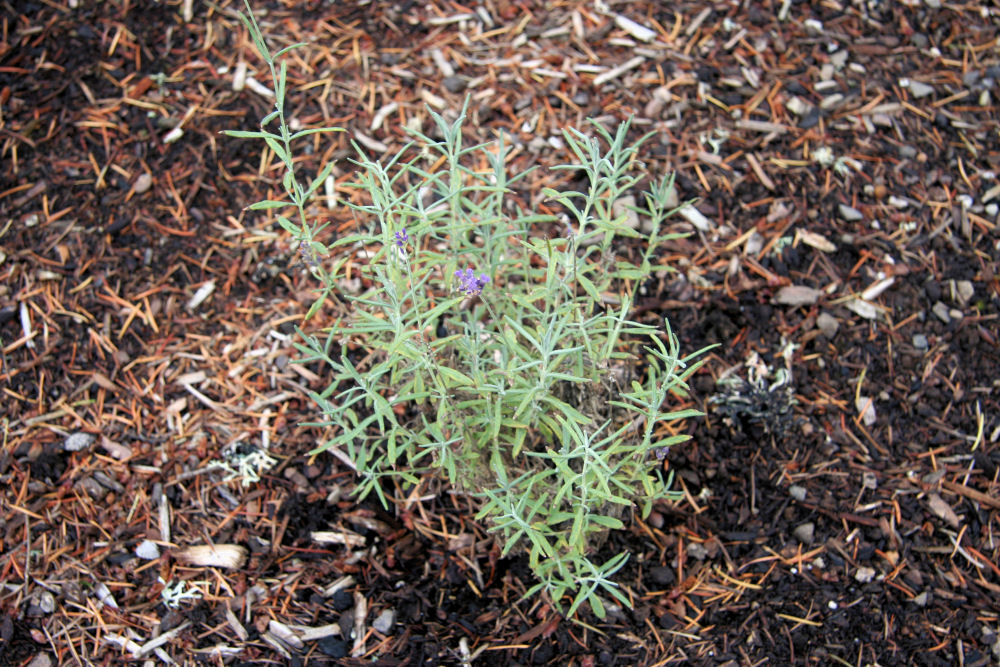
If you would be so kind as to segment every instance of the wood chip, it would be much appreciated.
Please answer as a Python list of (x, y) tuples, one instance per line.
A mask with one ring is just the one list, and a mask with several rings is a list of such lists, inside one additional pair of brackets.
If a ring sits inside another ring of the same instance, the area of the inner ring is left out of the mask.
[(625, 63), (606, 72), (596, 77), (592, 83), (596, 86), (600, 86), (607, 82), (617, 78), (626, 72), (642, 64), (646, 59), (641, 56), (636, 56)]
[(927, 495), (927, 502), (929, 507), (935, 516), (947, 522), (951, 527), (956, 529), (960, 526), (961, 522), (958, 516), (952, 509), (950, 505), (946, 502), (936, 493), (931, 493)]
[(214, 545), (197, 545), (188, 547), (172, 554), (177, 560), (190, 565), (206, 567), (219, 567), (233, 569), (239, 569), (245, 564), (248, 554), (247, 549), (239, 545), (231, 544), (216, 544)]
[(797, 307), (805, 305), (814, 305), (822, 294), (821, 290), (808, 287), (791, 285), (783, 287), (776, 294), (774, 300), (777, 304)]
[(797, 235), (802, 242), (807, 245), (823, 252), (830, 253), (836, 251), (837, 247), (836, 245), (820, 234), (805, 230), (798, 230)]
[(657, 33), (653, 30), (639, 24), (623, 15), (617, 14), (614, 20), (617, 26), (635, 38), (643, 42), (649, 42), (656, 38)]

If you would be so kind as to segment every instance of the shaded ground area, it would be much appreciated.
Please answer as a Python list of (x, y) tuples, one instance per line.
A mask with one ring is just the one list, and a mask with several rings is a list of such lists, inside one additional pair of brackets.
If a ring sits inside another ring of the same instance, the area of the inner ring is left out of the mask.
[[(468, 500), (429, 480), (413, 493), (395, 489), (392, 509), (352, 502), (353, 472), (335, 455), (307, 456), (322, 438), (304, 391), (322, 387), (321, 369), (295, 365), (292, 329), (312, 300), (312, 282), (274, 218), (241, 211), (248, 203), (280, 192), (280, 164), (258, 145), (222, 137), (221, 129), (251, 128), (270, 110), (269, 78), (235, 16), (236, 3), (63, 2), (0, 2), (0, 418), (4, 429), (0, 461), (0, 664), (93, 664), (148, 660), (239, 664), (524, 665), (782, 664), (985, 665), (1000, 659), (1000, 527), (998, 390), (1000, 75), (997, 9), (985, 3), (630, 3), (260, 3), (260, 17), (274, 46), (308, 42), (289, 62), (290, 116), (303, 126), (340, 125), (351, 132), (318, 136), (300, 160), (307, 173), (336, 158), (334, 195), (318, 197), (314, 211), (333, 235), (353, 224), (341, 201), (353, 197), (350, 139), (379, 156), (401, 148), (407, 123), (429, 130), (427, 105), (451, 117), (470, 94), (469, 143), (506, 131), (519, 146), (511, 170), (568, 161), (558, 131), (592, 116), (608, 126), (634, 114), (635, 135), (654, 132), (641, 155), (652, 176), (676, 170), (679, 200), (695, 199), (700, 216), (676, 218), (676, 230), (693, 232), (659, 259), (676, 269), (643, 284), (638, 315), (651, 321), (668, 316), (686, 351), (720, 343), (692, 385), (690, 403), (708, 414), (683, 426), (694, 438), (664, 460), (686, 498), (610, 537), (606, 554), (632, 553), (619, 578), (634, 607), (566, 621), (542, 599), (520, 600), (533, 579), (521, 559), (504, 559)], [(243, 487), (221, 466), (263, 449), (278, 462), (258, 483)], [(539, 194), (543, 186), (571, 186), (572, 178), (538, 169), (515, 196), (523, 206), (558, 214)]]

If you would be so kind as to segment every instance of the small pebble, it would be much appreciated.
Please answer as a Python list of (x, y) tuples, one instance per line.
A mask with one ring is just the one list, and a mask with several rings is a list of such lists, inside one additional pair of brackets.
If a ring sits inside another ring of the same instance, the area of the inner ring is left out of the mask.
[(930, 595), (925, 591), (912, 598), (912, 602), (921, 607), (925, 607), (929, 601)]
[(837, 319), (828, 313), (822, 311), (817, 318), (816, 323), (817, 326), (826, 338), (831, 339), (835, 336), (839, 328), (839, 323)]
[(95, 436), (88, 433), (79, 432), (69, 435), (64, 442), (64, 450), (66, 451), (73, 452), (82, 450), (90, 446), (95, 441)]
[(815, 534), (815, 524), (812, 522), (806, 522), (796, 527), (793, 531), (793, 535), (801, 542), (805, 545), (809, 545), (813, 543)]
[(448, 76), (443, 79), (443, 84), (448, 91), (456, 94), (461, 92), (466, 88), (467, 82), (465, 78), (457, 75), (451, 75), (453, 76)]
[(802, 129), (809, 129), (818, 125), (820, 118), (820, 109), (816, 107), (813, 107), (805, 114), (800, 122), (799, 121), (798, 127)]
[(868, 583), (872, 581), (876, 573), (874, 569), (866, 566), (862, 566), (856, 571), (854, 576), (857, 581), (861, 583)]
[(160, 552), (158, 546), (153, 542), (149, 540), (144, 540), (136, 547), (135, 552), (138, 557), (144, 560), (154, 560), (160, 558)]
[(861, 211), (841, 203), (838, 207), (838, 211), (841, 217), (846, 221), (859, 221), (865, 219), (863, 214)]
[(800, 98), (796, 96), (789, 99), (785, 105), (788, 110), (797, 115), (801, 116), (807, 113), (811, 107), (811, 106)]
[(807, 491), (804, 487), (797, 485), (791, 485), (788, 490), (792, 498), (800, 502), (804, 501), (807, 495)]
[(915, 334), (912, 338), (912, 344), (915, 349), (920, 350), (927, 350), (929, 347), (929, 343), (927, 337), (923, 334)]
[(981, 77), (981, 73), (975, 70), (970, 70), (969, 72), (965, 73), (962, 77), (963, 84), (967, 87), (971, 88), (975, 86), (979, 81)]
[(956, 296), (959, 303), (963, 305), (967, 304), (972, 298), (975, 292), (972, 282), (968, 280), (961, 280), (956, 282)]
[(34, 593), (31, 597), (28, 611), (28, 615), (32, 616), (47, 615), (52, 613), (56, 607), (56, 603), (54, 595), (50, 592), (46, 590)]
[(353, 606), (353, 596), (345, 590), (342, 589), (335, 592), (333, 596), (333, 606), (336, 611), (341, 612), (348, 610)]
[(931, 86), (918, 81), (910, 81), (909, 89), (915, 98), (919, 99), (930, 95), (934, 92), (934, 88)]
[(134, 185), (135, 194), (142, 194), (148, 191), (152, 184), (152, 176), (146, 172), (142, 172), (137, 178)]
[(389, 633), (394, 625), (395, 617), (395, 612), (391, 609), (385, 609), (380, 614), (373, 622), (372, 626), (375, 630), (384, 635)]
[(528, 146), (529, 151), (535, 154), (538, 154), (548, 150), (548, 143), (544, 137), (536, 136), (529, 141)]
[(932, 308), (933, 314), (941, 321), (946, 324), (950, 322), (949, 309), (942, 301), (937, 301)]
[(321, 653), (334, 658), (345, 658), (348, 654), (350, 646), (348, 642), (342, 639), (331, 637), (326, 637), (317, 642), (317, 647)]
[(661, 566), (656, 566), (649, 569), (649, 576), (656, 585), (663, 586), (668, 586), (673, 584), (676, 580), (676, 573), (672, 568)]

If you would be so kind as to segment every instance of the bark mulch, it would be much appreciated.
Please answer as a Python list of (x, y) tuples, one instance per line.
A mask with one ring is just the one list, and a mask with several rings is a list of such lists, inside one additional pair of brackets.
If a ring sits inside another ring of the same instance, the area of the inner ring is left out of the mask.
[[(257, 144), (221, 136), (222, 129), (251, 128), (271, 109), (267, 73), (235, 16), (237, 2), (0, 1), (0, 634), (0, 665), (140, 663), (411, 665), (988, 665), (1000, 660), (1000, 405), (1000, 234), (996, 225), (1000, 193), (1000, 22), (995, 4), (976, 2), (493, 2), (258, 2), (256, 8), (273, 46), (307, 42), (289, 61), (289, 116), (303, 127), (338, 124), (351, 132), (317, 136), (299, 160), (305, 173), (339, 160), (314, 210), (332, 235), (350, 226), (351, 139), (378, 157), (402, 147), (407, 125), (429, 130), (427, 106), (452, 117), (470, 95), (469, 143), (506, 131), (517, 145), (513, 171), (569, 160), (558, 131), (592, 117), (609, 126), (634, 114), (634, 133), (655, 132), (641, 153), (652, 177), (676, 170), (679, 200), (698, 199), (674, 228), (692, 233), (660, 258), (675, 269), (642, 284), (638, 315), (653, 321), (667, 315), (687, 351), (720, 342), (694, 382), (689, 402), (708, 414), (682, 426), (694, 438), (664, 459), (685, 498), (611, 536), (604, 551), (632, 553), (619, 579), (634, 605), (563, 620), (544, 599), (520, 599), (533, 580), (522, 558), (503, 559), (487, 528), (472, 522), (473, 503), (430, 479), (413, 492), (387, 488), (393, 506), (354, 502), (351, 465), (333, 454), (307, 456), (324, 437), (304, 391), (323, 387), (322, 368), (294, 364), (293, 330), (313, 298), (311, 279), (274, 217), (242, 211), (248, 203), (280, 192), (279, 162)], [(573, 174), (536, 170), (515, 195), (524, 207), (558, 214), (539, 194), (542, 186), (573, 186)], [(230, 479), (240, 460), (256, 455), (276, 462), (256, 484)], [(328, 308), (309, 327), (331, 322)]]

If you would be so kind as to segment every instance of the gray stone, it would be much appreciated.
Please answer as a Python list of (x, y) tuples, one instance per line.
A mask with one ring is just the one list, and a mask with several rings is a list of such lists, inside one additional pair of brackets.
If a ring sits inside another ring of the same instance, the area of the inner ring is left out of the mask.
[(927, 337), (923, 334), (915, 334), (912, 338), (912, 344), (915, 349), (920, 350), (927, 350), (929, 347), (929, 343)]
[(950, 322), (949, 309), (942, 301), (937, 301), (932, 308), (933, 314), (941, 321), (946, 324)]
[(160, 552), (158, 546), (150, 540), (144, 540), (136, 547), (135, 552), (140, 559), (147, 560), (154, 560), (160, 558)]
[(876, 572), (872, 567), (862, 566), (855, 572), (854, 578), (861, 583), (869, 583), (874, 579)]
[(32, 594), (29, 600), (28, 613), (29, 616), (39, 616), (52, 614), (56, 607), (56, 603), (54, 595), (45, 589)]
[(640, 225), (639, 214), (635, 211), (636, 205), (636, 200), (634, 195), (625, 195), (615, 201), (612, 205), (612, 213), (616, 219), (622, 219), (624, 225), (634, 230), (638, 230)]
[(785, 104), (786, 108), (793, 113), (799, 116), (806, 114), (812, 107), (807, 103), (797, 96), (792, 96)]
[(395, 612), (391, 609), (385, 609), (380, 614), (373, 622), (372, 626), (375, 630), (384, 635), (389, 634), (393, 627), (395, 619)]
[(807, 490), (803, 487), (798, 485), (791, 485), (788, 490), (791, 497), (799, 502), (803, 502), (805, 499), (807, 494)]
[(837, 319), (828, 313), (822, 311), (817, 318), (816, 323), (817, 326), (820, 330), (828, 339), (832, 339), (836, 335), (839, 328), (839, 323)]
[(793, 535), (801, 542), (805, 545), (809, 545), (813, 543), (815, 535), (815, 524), (812, 522), (806, 522), (796, 527), (793, 531)]
[(959, 303), (966, 306), (975, 294), (974, 286), (970, 280), (960, 280), (956, 282), (956, 296)]
[(536, 154), (543, 152), (548, 149), (548, 143), (544, 137), (536, 136), (529, 141), (528, 146), (529, 151)]
[(850, 222), (863, 220), (864, 216), (862, 212), (845, 204), (840, 204), (838, 207), (838, 212), (843, 219)]
[(78, 432), (72, 434), (66, 438), (63, 445), (65, 451), (73, 452), (82, 450), (89, 447), (95, 441), (95, 436), (91, 434), (82, 432)]
[(975, 70), (970, 70), (969, 72), (965, 73), (962, 77), (963, 84), (967, 87), (971, 88), (975, 86), (979, 81), (981, 77), (981, 73)]
[(933, 87), (927, 84), (917, 81), (911, 81), (909, 87), (913, 97), (919, 99), (931, 95), (934, 91)]
[(452, 76), (448, 76), (443, 79), (443, 85), (450, 93), (460, 93), (466, 88), (467, 82), (464, 77), (454, 75)]
[(137, 177), (134, 185), (135, 193), (138, 194), (143, 194), (149, 190), (153, 181), (152, 176), (148, 173), (144, 172)]

